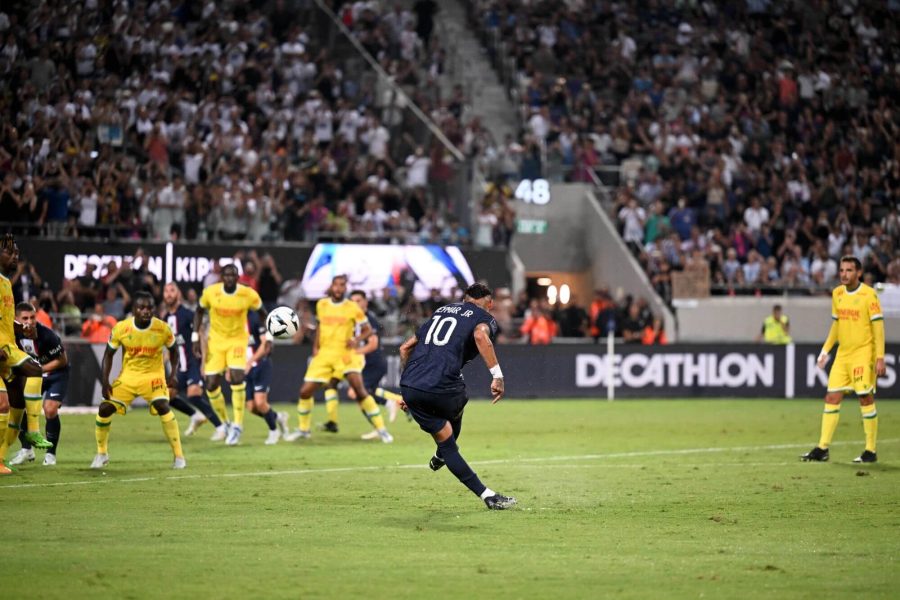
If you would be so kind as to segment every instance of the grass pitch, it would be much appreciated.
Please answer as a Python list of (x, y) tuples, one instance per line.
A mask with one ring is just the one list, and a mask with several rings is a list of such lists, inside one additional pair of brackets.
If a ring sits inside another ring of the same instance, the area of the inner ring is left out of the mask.
[[(143, 411), (114, 419), (110, 443), (111, 464), (103, 473), (87, 469), (94, 452), (92, 416), (64, 415), (58, 467), (42, 467), (39, 460), (0, 480), (0, 496), (10, 537), (0, 588), (5, 599), (37, 593), (43, 598), (417, 598), (437, 596), (522, 598), (777, 597), (782, 598), (895, 597), (900, 583), (900, 440), (897, 402), (880, 402), (880, 464), (861, 466), (850, 462), (862, 449), (862, 428), (856, 406), (846, 401), (830, 464), (804, 464), (796, 458), (817, 441), (821, 406), (819, 401), (553, 401), (471, 402), (460, 441), (461, 451), (488, 486), (519, 499), (518, 509), (491, 513), (445, 470), (434, 474), (425, 467), (434, 445), (401, 416), (392, 428), (396, 443), (362, 442), (365, 422), (350, 405), (343, 405), (341, 434), (316, 433), (311, 440), (265, 447), (263, 421), (249, 415), (242, 446), (232, 448), (208, 441), (209, 426), (184, 442), (189, 469), (176, 473), (158, 421)], [(324, 409), (317, 404), (315, 417), (323, 421)]]

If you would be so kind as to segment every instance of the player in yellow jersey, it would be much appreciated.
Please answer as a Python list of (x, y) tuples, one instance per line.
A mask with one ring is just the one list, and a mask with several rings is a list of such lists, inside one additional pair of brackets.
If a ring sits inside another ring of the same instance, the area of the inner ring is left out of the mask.
[(5, 234), (0, 242), (0, 476), (13, 473), (3, 462), (9, 447), (17, 439), (20, 423), (26, 407), (24, 393), (25, 381), (26, 377), (41, 377), (41, 365), (17, 346), (15, 338), (16, 330), (22, 333), (21, 325), (15, 323), (15, 303), (10, 278), (16, 270), (18, 265), (19, 251), (14, 238), (11, 234)]
[(222, 282), (211, 285), (203, 290), (195, 316), (192, 337), (194, 354), (199, 358), (202, 352), (199, 334), (204, 314), (209, 313), (210, 324), (208, 338), (205, 372), (207, 393), (211, 404), (222, 420), (227, 423), (227, 412), (221, 386), (224, 373), (228, 368), (232, 399), (233, 417), (226, 440), (226, 445), (238, 445), (242, 433), (246, 395), (245, 371), (247, 364), (246, 350), (248, 345), (249, 335), (246, 324), (248, 311), (253, 310), (258, 311), (262, 324), (266, 321), (267, 313), (257, 292), (250, 287), (237, 283), (238, 275), (237, 266), (227, 264), (222, 270)]
[(819, 368), (825, 369), (831, 349), (837, 342), (838, 350), (829, 377), (819, 444), (800, 458), (805, 461), (828, 461), (829, 447), (839, 420), (840, 403), (845, 393), (855, 392), (859, 399), (865, 435), (865, 450), (852, 462), (861, 463), (873, 463), (877, 461), (876, 447), (878, 418), (874, 399), (877, 377), (885, 375), (885, 337), (882, 311), (876, 290), (860, 282), (862, 267), (860, 260), (853, 256), (841, 257), (839, 273), (842, 285), (834, 289), (832, 295), (832, 325), (817, 362)]
[[(95, 431), (98, 452), (91, 465), (91, 469), (101, 469), (109, 463), (108, 442), (112, 417), (116, 413), (124, 415), (134, 399), (139, 396), (148, 401), (160, 418), (164, 433), (172, 449), (174, 457), (173, 468), (182, 470), (186, 466), (177, 423), (168, 403), (169, 395), (168, 388), (177, 386), (178, 357), (175, 351), (176, 338), (167, 324), (153, 316), (155, 303), (151, 294), (142, 291), (135, 294), (133, 302), (133, 316), (117, 323), (112, 332), (102, 360), (102, 400), (98, 410)], [(123, 352), (121, 373), (111, 385), (109, 379), (114, 356), (121, 347)], [(168, 348), (171, 365), (170, 375), (167, 382), (163, 348)]]
[[(313, 395), (318, 389), (333, 380), (346, 378), (354, 393), (361, 410), (376, 430), (384, 443), (389, 443), (394, 440), (386, 428), (377, 403), (364, 386), (361, 373), (366, 359), (357, 350), (362, 342), (370, 337), (371, 331), (366, 315), (356, 303), (344, 298), (347, 287), (347, 278), (343, 274), (333, 278), (328, 297), (319, 300), (316, 305), (316, 316), (318, 325), (313, 345), (313, 358), (308, 367), (301, 387), (298, 405), (298, 429), (285, 435), (284, 440), (289, 441), (310, 437), (311, 414), (314, 402)], [(337, 391), (331, 387), (326, 393), (326, 404), (330, 421), (337, 422)], [(354, 330), (359, 325), (359, 333), (354, 336)]]

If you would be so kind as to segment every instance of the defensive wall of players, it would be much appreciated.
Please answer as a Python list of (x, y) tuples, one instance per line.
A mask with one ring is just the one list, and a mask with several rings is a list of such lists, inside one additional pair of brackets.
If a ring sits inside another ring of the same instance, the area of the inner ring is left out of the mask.
[[(726, 397), (767, 398), (778, 397), (819, 398), (824, 395), (828, 375), (814, 365), (821, 345), (806, 344), (771, 346), (748, 344), (675, 344), (667, 346), (617, 346), (612, 358), (615, 398), (668, 397)], [(502, 345), (499, 352), (507, 384), (507, 396), (514, 398), (606, 398), (610, 363), (605, 344), (565, 344), (548, 346)], [(71, 341), (66, 345), (71, 364), (77, 365), (70, 380), (69, 397), (72, 404), (95, 404), (100, 397), (99, 378), (103, 346)], [(295, 403), (300, 383), (299, 377), (310, 356), (310, 347), (277, 344), (273, 358), (271, 401)], [(882, 398), (900, 398), (900, 344), (888, 344), (885, 357), (887, 372), (878, 382), (878, 395)], [(464, 370), (470, 394), (485, 394), (489, 388), (489, 375), (477, 359)], [(385, 382), (388, 387), (396, 386), (399, 379), (399, 359), (396, 347), (385, 346), (389, 367)]]

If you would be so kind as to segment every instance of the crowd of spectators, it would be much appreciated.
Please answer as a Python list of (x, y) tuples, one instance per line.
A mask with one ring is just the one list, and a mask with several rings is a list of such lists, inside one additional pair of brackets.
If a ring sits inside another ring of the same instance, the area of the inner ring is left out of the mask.
[(389, 83), (396, 82), (432, 117), (452, 143), (472, 154), (479, 152), (483, 130), (475, 118), (463, 124), (463, 97), (441, 98), (436, 80), (442, 75), (445, 51), (434, 31), (435, 2), (419, 0), (410, 7), (376, 2), (332, 2), (342, 22), (388, 72), (385, 78), (364, 67), (357, 54), (334, 51), (328, 42), (342, 39), (325, 13), (311, 2), (91, 0), (76, 3), (48, 0), (4, 5), (0, 14), (0, 127), (0, 220), (20, 233), (178, 240), (310, 240), (323, 236), (434, 242), (468, 242), (469, 230), (453, 218), (458, 191), (451, 185), (459, 167), (446, 148), (406, 111)]
[[(862, 259), (868, 281), (900, 282), (900, 143), (900, 2), (854, 0), (709, 2), (650, 2), (471, 0), (472, 11), (489, 41), (495, 35), (505, 43), (488, 48), (515, 61), (514, 97), (520, 102), (524, 136), (509, 145), (536, 159), (521, 162), (519, 175), (536, 168), (547, 174), (550, 164), (561, 164), (568, 180), (591, 182), (611, 169), (621, 175), (611, 194), (621, 232), (666, 300), (671, 297), (671, 272), (689, 268), (708, 269), (715, 290), (733, 292), (769, 287), (823, 290), (836, 283), (837, 259), (847, 253)], [(501, 175), (516, 165), (498, 166)]]

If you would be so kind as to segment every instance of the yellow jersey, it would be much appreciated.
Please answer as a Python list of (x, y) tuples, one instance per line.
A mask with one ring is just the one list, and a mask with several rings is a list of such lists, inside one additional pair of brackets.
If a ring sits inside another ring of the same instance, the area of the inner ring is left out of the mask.
[(884, 355), (883, 340), (881, 349), (876, 348), (876, 339), (873, 329), (872, 323), (884, 319), (878, 296), (875, 289), (861, 282), (855, 291), (848, 291), (844, 285), (839, 286), (832, 291), (832, 319), (836, 322), (837, 328), (838, 358), (862, 350), (871, 350), (877, 358)]
[(14, 330), (15, 308), (15, 301), (13, 293), (11, 281), (0, 273), (0, 347), (9, 344), (15, 346), (15, 334)]
[(348, 342), (353, 336), (355, 327), (368, 322), (365, 314), (355, 302), (345, 299), (338, 303), (333, 302), (331, 298), (323, 298), (316, 303), (316, 314), (319, 325), (318, 338), (318, 345), (319, 351), (346, 351)]
[(209, 312), (210, 318), (210, 334), (220, 339), (227, 338), (246, 340), (249, 336), (247, 328), (247, 314), (249, 310), (258, 310), (263, 305), (258, 293), (250, 287), (241, 284), (237, 284), (236, 290), (230, 294), (224, 291), (224, 284), (220, 282), (212, 285), (204, 289), (199, 302), (200, 306)]
[(146, 329), (138, 329), (132, 316), (116, 324), (112, 331), (108, 344), (114, 351), (124, 347), (123, 353), (122, 370), (120, 376), (128, 374), (154, 374), (165, 373), (163, 348), (173, 348), (176, 340), (171, 328), (163, 321), (154, 317)]

